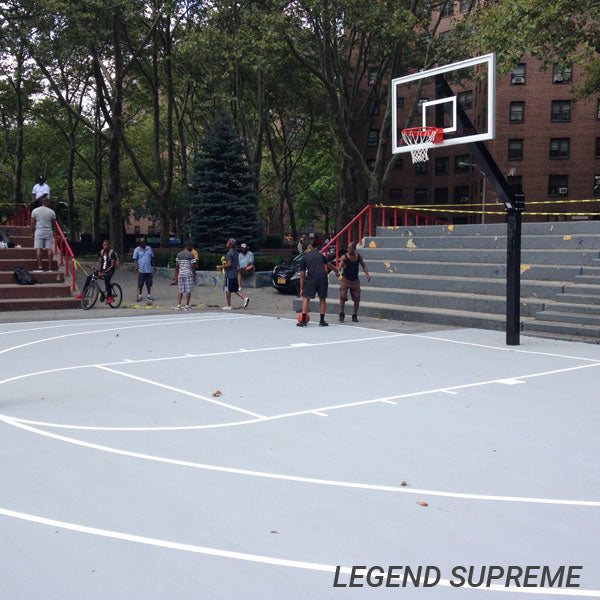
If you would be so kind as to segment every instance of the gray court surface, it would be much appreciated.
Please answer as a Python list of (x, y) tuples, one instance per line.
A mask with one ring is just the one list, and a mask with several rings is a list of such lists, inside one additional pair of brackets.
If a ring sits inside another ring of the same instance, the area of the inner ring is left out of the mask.
[[(506, 348), (503, 333), (470, 329), (408, 334), (338, 325), (298, 329), (293, 320), (219, 312), (0, 325), (0, 599), (5, 600), (338, 599), (357, 598), (527, 598), (600, 597), (600, 392), (600, 347), (524, 337), (520, 347)], [(453, 566), (581, 566), (579, 588), (450, 588)], [(333, 587), (335, 566), (342, 565), (340, 582), (347, 582), (352, 565), (437, 566), (443, 577), (433, 588)]]

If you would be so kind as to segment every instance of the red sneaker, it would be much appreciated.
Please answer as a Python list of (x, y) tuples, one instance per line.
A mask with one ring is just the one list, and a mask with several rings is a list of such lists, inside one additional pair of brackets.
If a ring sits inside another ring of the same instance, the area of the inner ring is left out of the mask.
[(81, 299), (83, 296), (83, 294), (81, 293), (78, 294), (74, 297), (77, 299)]
[(107, 296), (106, 303), (108, 304), (112, 304), (114, 300), (113, 301), (113, 297), (109, 296), (108, 298)]

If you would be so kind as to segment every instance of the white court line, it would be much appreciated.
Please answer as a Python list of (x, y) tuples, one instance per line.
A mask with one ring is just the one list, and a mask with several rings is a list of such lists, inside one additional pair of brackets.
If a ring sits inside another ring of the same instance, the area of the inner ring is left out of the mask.
[[(65, 338), (98, 333), (104, 333), (112, 331), (121, 331), (131, 329), (146, 327), (152, 327), (176, 324), (187, 324), (191, 322), (211, 322), (223, 320), (228, 320), (232, 317), (224, 316), (225, 317), (205, 318), (191, 318), (161, 322), (146, 323), (142, 324), (123, 327), (106, 328), (72, 333), (36, 340), (0, 350), (0, 354), (2, 354), (34, 345)], [(258, 316), (250, 315), (242, 317), (244, 319), (258, 318)]]
[[(503, 379), (494, 379), (485, 381), (413, 392), (355, 402), (317, 407), (304, 410), (263, 417), (259, 419), (220, 424), (162, 427), (99, 427), (70, 425), (33, 421), (0, 414), (0, 419), (7, 419), (29, 424), (57, 428), (79, 430), (110, 431), (168, 431), (206, 429), (271, 421), (319, 412), (327, 412), (335, 410), (416, 397), (439, 393), (456, 394), (455, 390), (459, 390), (500, 383)], [(566, 368), (518, 376), (518, 379), (526, 379), (591, 368), (600, 366), (600, 363), (590, 363)], [(8, 380), (0, 381), (0, 385), (6, 382), (30, 376), (34, 374), (13, 377)], [(63, 370), (90, 367), (88, 365), (79, 367), (71, 367)], [(92, 365), (105, 367), (105, 365)]]
[(323, 417), (328, 417), (328, 415), (320, 411), (313, 410), (312, 413), (313, 414)]
[(125, 377), (139, 381), (161, 388), (208, 402), (213, 404), (249, 415), (260, 419), (264, 419), (264, 416), (259, 414), (242, 408), (201, 395), (178, 388), (137, 376), (119, 371), (106, 367), (100, 365), (96, 365), (96, 368)]
[[(335, 573), (338, 567), (334, 565), (284, 559), (262, 555), (232, 551), (171, 541), (82, 525), (15, 511), (0, 507), (0, 515), (8, 517), (66, 530), (113, 539), (180, 551), (264, 564), (323, 572)], [(488, 588), (472, 588), (468, 585), (462, 586), (466, 588), (500, 592), (555, 595), (559, 596), (600, 597), (600, 590), (536, 588), (525, 588), (507, 587), (492, 583)], [(339, 572), (343, 574), (351, 574), (351, 568), (340, 566)], [(440, 579), (437, 585), (450, 587), (450, 580)]]
[(381, 402), (392, 405), (397, 405), (398, 403), (394, 401), (388, 400), (382, 400)]
[(48, 432), (25, 425), (14, 419), (0, 416), (0, 420), (12, 426), (41, 436), (79, 446), (114, 454), (145, 460), (203, 470), (261, 478), (346, 488), (388, 492), (475, 500), (560, 505), (600, 507), (600, 501), (539, 498), (462, 493), (384, 485), (340, 481), (281, 474), (199, 463), (140, 453), (97, 444)]
[(455, 391), (453, 391), (445, 389), (443, 390), (441, 390), (441, 392), (452, 395), (457, 395), (457, 392)]
[(509, 378), (507, 379), (499, 380), (498, 383), (506, 385), (513, 385), (524, 384), (527, 382), (514, 378)]

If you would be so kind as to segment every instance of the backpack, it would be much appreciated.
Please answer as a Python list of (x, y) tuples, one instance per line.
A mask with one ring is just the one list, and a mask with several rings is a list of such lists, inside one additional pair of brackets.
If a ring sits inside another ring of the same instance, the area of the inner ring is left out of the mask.
[(32, 285), (38, 283), (25, 268), (21, 267), (15, 267), (14, 274), (15, 280), (18, 284), (23, 285)]

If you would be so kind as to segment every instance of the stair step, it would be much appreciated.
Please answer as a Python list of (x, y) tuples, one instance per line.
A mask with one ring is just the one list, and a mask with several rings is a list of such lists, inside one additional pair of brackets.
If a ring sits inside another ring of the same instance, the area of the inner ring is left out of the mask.
[[(23, 258), (14, 260), (1, 258), (2, 254), (0, 252), (0, 272), (12, 272), (18, 265), (30, 271), (37, 269), (37, 262), (36, 258)], [(48, 269), (48, 262), (46, 256), (42, 255), (42, 264), (44, 269)], [(53, 269), (58, 270), (58, 263), (56, 259), (53, 259)]]
[[(24, 247), (18, 248), (10, 248), (2, 249), (1, 254), (2, 259), (13, 259), (11, 260), (20, 259), (28, 259), (36, 257), (36, 250), (32, 247)], [(42, 254), (47, 254), (47, 251), (43, 251)]]
[[(506, 322), (504, 315), (438, 308), (424, 308), (416, 306), (369, 302), (361, 301), (359, 315), (381, 318), (395, 319), (400, 321), (419, 322), (446, 325), (454, 325), (463, 327), (504, 330)], [(332, 298), (327, 299), (327, 312), (333, 314), (339, 314), (339, 300)], [(294, 307), (296, 311), (300, 311), (302, 302), (300, 299), (294, 299)], [(313, 311), (317, 309), (317, 304), (312, 303)], [(529, 318), (525, 317), (520, 320), (525, 323)]]
[[(373, 287), (362, 287), (361, 300), (382, 304), (397, 304), (405, 306), (418, 306), (424, 308), (438, 308), (496, 314), (506, 314), (506, 295), (490, 295), (462, 292), (464, 293), (432, 290)], [(544, 307), (544, 300), (539, 298), (521, 298), (521, 311), (524, 316), (532, 316)], [(330, 296), (339, 298), (339, 286), (335, 284), (329, 286)]]
[(590, 305), (596, 305), (600, 306), (600, 295), (596, 295), (568, 293), (563, 293), (556, 295), (556, 300), (561, 302)]
[(569, 323), (580, 323), (600, 327), (600, 312), (597, 314), (589, 314), (573, 312), (560, 312), (560, 306), (556, 305), (550, 310), (539, 311), (535, 316), (537, 321), (547, 321)]
[(3, 229), (9, 231), (11, 236), (20, 236), (33, 237), (33, 232), (31, 226), (18, 226), (2, 224), (0, 225), (0, 229)]
[[(457, 249), (506, 249), (506, 238), (505, 231), (503, 235), (467, 235), (437, 236), (429, 237), (422, 235), (417, 237), (411, 236), (401, 238), (397, 236), (379, 235), (375, 237), (365, 237), (364, 246), (368, 248), (396, 248), (400, 247), (430, 249), (440, 248)], [(523, 249), (593, 249), (597, 251), (600, 247), (600, 232), (599, 234), (553, 235), (522, 236), (521, 244)]]
[[(0, 299), (36, 298), (58, 298), (70, 296), (70, 286), (67, 284), (46, 284), (42, 283), (33, 285), (26, 286), (12, 283), (0, 285)], [(38, 274), (33, 274), (34, 277)]]
[[(506, 279), (506, 261), (502, 263), (445, 262), (410, 260), (403, 261), (399, 260), (392, 260), (370, 259), (367, 265), (370, 273), (395, 274), (453, 275), (459, 277), (478, 277)], [(574, 281), (582, 272), (581, 266), (561, 265), (539, 265), (530, 264), (522, 266), (522, 280), (561, 281)], [(600, 276), (600, 269), (597, 274)], [(593, 270), (593, 266), (588, 268)]]
[(575, 283), (578, 284), (591, 285), (595, 285), (600, 286), (600, 274), (596, 275), (586, 274), (575, 276)]
[[(359, 250), (366, 262), (372, 259), (389, 261), (393, 260), (406, 261), (411, 260), (433, 262), (494, 263), (506, 264), (506, 250), (498, 249), (478, 249), (480, 250), (449, 248), (426, 249), (396, 248), (370, 248), (366, 247)], [(587, 266), (598, 266), (594, 262), (599, 256), (599, 250), (590, 250), (549, 249), (545, 250), (522, 250), (522, 265), (541, 264)]]
[(600, 339), (600, 327), (584, 324), (580, 324), (569, 322), (557, 322), (533, 320), (523, 324), (523, 332), (538, 331), (549, 333), (555, 333)]
[(588, 284), (576, 282), (575, 284), (571, 283), (565, 286), (565, 293), (571, 293), (587, 295), (600, 295), (600, 285), (596, 284)]
[(0, 312), (5, 311), (36, 310), (48, 310), (71, 309), (81, 308), (81, 300), (73, 297), (67, 297), (63, 298), (29, 298), (7, 299), (0, 299)]
[(585, 337), (581, 336), (557, 333), (552, 333), (537, 331), (529, 331), (523, 334), (528, 337), (550, 339), (591, 344), (600, 344), (600, 338), (592, 337)]
[[(376, 235), (384, 235), (402, 237), (411, 236), (415, 237), (426, 236), (482, 235), (499, 235), (506, 234), (506, 223), (491, 223), (493, 224), (462, 225), (420, 226), (396, 227), (392, 226), (376, 228)], [(522, 235), (544, 235), (555, 234), (559, 235), (576, 234), (600, 234), (600, 221), (539, 223), (522, 223)], [(388, 222), (393, 219), (393, 212), (387, 212)], [(398, 210), (398, 223), (403, 217), (403, 212)]]
[[(49, 272), (48, 271), (41, 273), (32, 273), (32, 275), (39, 283), (64, 283), (64, 274), (59, 271), (55, 271)], [(16, 284), (13, 271), (8, 272), (0, 272), (0, 284)]]
[[(411, 274), (392, 274), (372, 273), (370, 286), (388, 288), (395, 288), (452, 292), (504, 296), (506, 292), (506, 283), (504, 278), (459, 277), (447, 275)], [(554, 281), (530, 281), (524, 280), (521, 284), (521, 293), (523, 297), (544, 298), (554, 298), (555, 294), (562, 293), (566, 282)], [(368, 289), (363, 281), (363, 289)]]
[(600, 315), (600, 305), (596, 305), (579, 303), (569, 303), (561, 301), (551, 300), (547, 300), (545, 304), (545, 310), (566, 313), (573, 313), (591, 315)]

